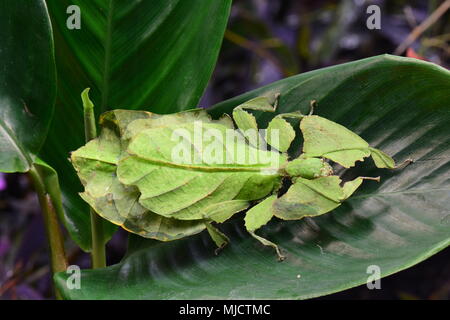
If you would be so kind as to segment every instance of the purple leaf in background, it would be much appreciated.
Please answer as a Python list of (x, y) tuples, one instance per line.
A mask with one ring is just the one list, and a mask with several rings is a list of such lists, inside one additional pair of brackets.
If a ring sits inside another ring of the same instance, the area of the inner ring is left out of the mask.
[[(32, 257), (46, 246), (45, 239), (44, 227), (42, 218), (38, 215), (33, 215), (28, 223), (28, 226), (22, 231), (23, 237), (20, 243), (18, 251), (15, 258), (15, 263), (23, 262), (26, 265), (31, 262)], [(46, 260), (48, 256), (44, 256)]]
[(4, 174), (5, 173), (0, 173), (0, 191), (1, 191), (5, 189), (6, 189), (7, 186), (6, 181)]
[(255, 75), (256, 80), (258, 84), (258, 86), (262, 86), (273, 82), (278, 80), (282, 78), (282, 74), (281, 74), (276, 66), (275, 67), (273, 63), (267, 61), (263, 61), (261, 64), (260, 70)]
[(28, 285), (22, 284), (20, 285), (19, 285), (15, 288), (15, 292), (20, 300), (40, 300), (44, 299), (42, 295), (37, 291)]
[(1, 236), (3, 237), (0, 237), (0, 258), (4, 256), (5, 254), (9, 249), (11, 245), (9, 238), (5, 236)]

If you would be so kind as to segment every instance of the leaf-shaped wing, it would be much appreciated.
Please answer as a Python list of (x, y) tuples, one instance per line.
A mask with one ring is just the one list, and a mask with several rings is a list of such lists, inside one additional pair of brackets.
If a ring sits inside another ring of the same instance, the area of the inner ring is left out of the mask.
[(147, 238), (156, 239), (162, 241), (168, 241), (181, 238), (201, 232), (205, 227), (201, 220), (191, 221), (183, 221), (164, 217), (156, 214), (143, 207), (138, 203), (139, 193), (135, 188), (127, 188), (121, 184), (115, 179), (112, 186), (113, 191), (104, 196), (94, 198), (89, 193), (85, 192), (80, 194), (83, 199), (102, 217), (118, 225), (131, 232)]
[[(128, 140), (122, 138), (126, 131), (130, 137), (140, 127), (128, 128), (129, 124), (144, 118), (150, 121), (154, 117), (154, 126), (161, 125), (160, 116), (146, 112), (118, 110), (106, 113), (101, 117), (100, 122), (102, 129), (100, 136), (71, 154), (71, 160), (86, 190), (80, 196), (93, 207), (96, 212), (104, 218), (130, 231), (145, 237), (165, 241), (177, 239), (200, 232), (205, 228), (203, 221), (183, 221), (167, 218), (154, 213), (140, 205), (138, 201), (140, 194), (136, 187), (126, 186), (120, 183), (116, 176), (117, 164), (128, 144)], [(189, 118), (194, 114), (190, 113)]]
[[(136, 135), (129, 144), (127, 151), (130, 155), (119, 162), (117, 173), (122, 184), (136, 186), (141, 193), (139, 203), (151, 211), (164, 216), (184, 220), (201, 219), (209, 215), (208, 211), (211, 206), (233, 200), (253, 200), (256, 192), (260, 197), (264, 197), (278, 185), (281, 178), (278, 173), (279, 167), (286, 162), (286, 157), (276, 152), (260, 150), (239, 139), (231, 143), (227, 143), (226, 136), (229, 128), (223, 124), (212, 121), (195, 121), (181, 125), (147, 129)], [(185, 152), (189, 156), (177, 158), (179, 149)], [(213, 136), (218, 139), (210, 140)], [(265, 191), (260, 193), (257, 189)], [(181, 141), (176, 136), (182, 137)]]

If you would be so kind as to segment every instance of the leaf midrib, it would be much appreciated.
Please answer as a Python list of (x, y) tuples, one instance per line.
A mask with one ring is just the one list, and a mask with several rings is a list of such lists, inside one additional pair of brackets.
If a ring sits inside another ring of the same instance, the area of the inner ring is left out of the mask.
[[(216, 172), (259, 172), (261, 171), (275, 169), (275, 168), (269, 166), (257, 167), (215, 167), (199, 166), (184, 164), (178, 164), (166, 161), (160, 160), (144, 157), (139, 155), (131, 154), (130, 158), (131, 157), (135, 157), (135, 158), (149, 162), (150, 164), (165, 167), (195, 171)], [(128, 157), (124, 157), (121, 161), (127, 159)], [(120, 160), (118, 164), (120, 165)], [(276, 168), (277, 170), (280, 168)]]

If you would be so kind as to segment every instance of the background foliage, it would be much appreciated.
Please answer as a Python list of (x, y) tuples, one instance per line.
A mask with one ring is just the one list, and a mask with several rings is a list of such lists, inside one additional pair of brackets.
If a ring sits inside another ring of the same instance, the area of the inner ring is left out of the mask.
[[(407, 4), (403, 1), (378, 1), (382, 7), (383, 19), (382, 30), (372, 31), (365, 28), (365, 6), (363, 2), (343, 1), (234, 1), (220, 57), (211, 82), (200, 104), (207, 106), (290, 75), (326, 66), (387, 52), (392, 52), (416, 25), (422, 21), (434, 10), (439, 1), (411, 1)], [(40, 217), (36, 215), (36, 201), (28, 186), (25, 177), (17, 175), (2, 176), (0, 186), (3, 190), (0, 195), (1, 220), (0, 239), (0, 281), (1, 287), (0, 294), (4, 298), (49, 298), (47, 260), (43, 234)], [(448, 255), (448, 250), (424, 263), (383, 282), (382, 292), (369, 292), (364, 287), (340, 295), (362, 297), (415, 298), (431, 298), (448, 297), (449, 292)], [(413, 44), (412, 48), (426, 58), (444, 66), (449, 64), (448, 35), (450, 30), (448, 13)], [(108, 245), (109, 263), (118, 262), (125, 250), (126, 242), (123, 232), (119, 232)], [(78, 82), (78, 77), (93, 83), (94, 90), (103, 83), (95, 73), (103, 69), (96, 60), (85, 59), (84, 69), (92, 71), (90, 76), (83, 72), (72, 80)], [(68, 239), (70, 263), (84, 267), (89, 266), (85, 255)], [(77, 91), (66, 87), (64, 99), (60, 98), (60, 103), (72, 100), (79, 104)], [(68, 119), (70, 125), (81, 120), (74, 110), (63, 109), (59, 112), (74, 112)], [(70, 62), (70, 55), (64, 54), (67, 68), (73, 68), (79, 71), (81, 67)], [(70, 44), (61, 34), (56, 37), (56, 42)], [(54, 132), (65, 132), (69, 125), (62, 125)], [(115, 101), (124, 103), (133, 96), (117, 98)], [(82, 143), (74, 140), (83, 138), (75, 137), (72, 143), (75, 148)], [(49, 1), (49, 7), (57, 6), (59, 2)], [(118, 86), (110, 95), (119, 95)], [(79, 55), (91, 54), (88, 49)], [(98, 23), (100, 27), (104, 21), (100, 19)], [(104, 19), (109, 18), (103, 11)], [(105, 62), (105, 56), (99, 60)], [(20, 233), (16, 230), (27, 230)], [(394, 284), (389, 291), (390, 283)]]

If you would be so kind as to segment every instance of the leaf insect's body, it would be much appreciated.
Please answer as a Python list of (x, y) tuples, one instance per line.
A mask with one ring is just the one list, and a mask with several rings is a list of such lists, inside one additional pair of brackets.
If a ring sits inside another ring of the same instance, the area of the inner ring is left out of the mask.
[[(235, 130), (231, 117), (224, 116), (218, 120), (212, 120), (205, 110), (198, 109), (167, 115), (160, 115), (142, 111), (115, 110), (103, 114), (100, 120), (102, 131), (99, 137), (72, 153), (71, 160), (85, 188), (81, 196), (87, 202), (104, 218), (132, 232), (145, 237), (165, 241), (177, 239), (198, 233), (205, 229), (220, 249), (228, 242), (228, 238), (213, 225), (227, 220), (235, 214), (248, 208), (254, 203), (260, 201), (245, 214), (245, 225), (250, 234), (262, 243), (275, 248), (280, 260), (284, 259), (277, 245), (255, 234), (256, 230), (267, 223), (273, 216), (287, 220), (301, 219), (306, 216), (316, 216), (330, 211), (337, 207), (359, 187), (364, 179), (375, 179), (360, 177), (343, 184), (339, 177), (334, 175), (331, 166), (323, 159), (329, 159), (349, 168), (357, 161), (371, 155), (379, 168), (395, 168), (395, 163), (391, 158), (379, 150), (370, 147), (364, 140), (344, 127), (321, 117), (297, 113), (279, 114), (269, 123), (264, 139), (259, 135), (255, 118), (244, 109), (275, 112), (269, 97), (258, 97), (238, 106), (233, 110), (233, 119), (239, 130)], [(296, 134), (285, 118), (296, 118), (301, 120), (300, 125), (304, 138), (303, 155), (289, 162), (287, 151)], [(293, 183), (287, 192), (281, 196), (277, 194), (283, 179), (290, 179)], [(83, 99), (85, 104), (89, 102), (87, 96)], [(272, 147), (269, 151), (266, 143)]]

